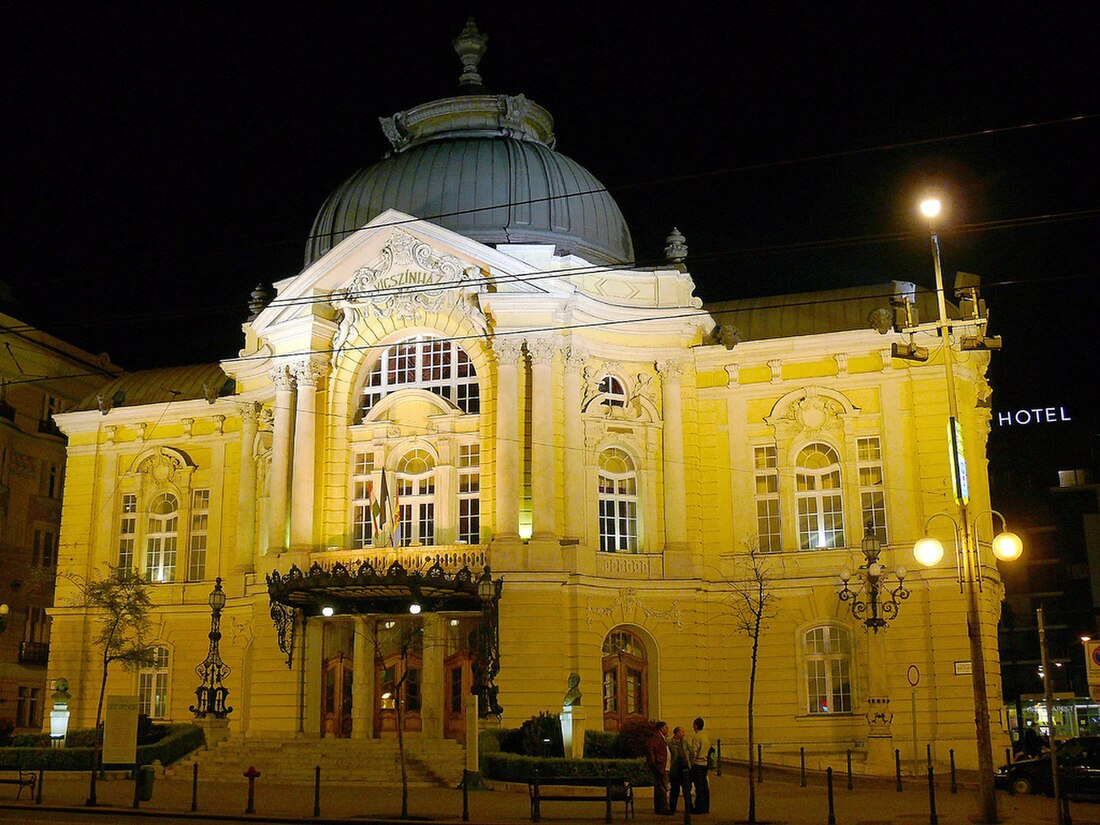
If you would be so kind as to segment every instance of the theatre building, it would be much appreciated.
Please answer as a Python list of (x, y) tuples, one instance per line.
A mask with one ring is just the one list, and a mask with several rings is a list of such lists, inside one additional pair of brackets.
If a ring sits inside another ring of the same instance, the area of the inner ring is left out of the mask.
[[(299, 273), (277, 282), (270, 300), (257, 293), (240, 348), (217, 364), (132, 373), (116, 379), (80, 408), (56, 417), (69, 442), (59, 568), (62, 574), (105, 576), (108, 564), (136, 569), (153, 584), (155, 661), (136, 673), (111, 670), (108, 693), (138, 695), (143, 712), (161, 720), (188, 721), (209, 643), (211, 591), (219, 577), (227, 600), (220, 614), (230, 741), (386, 739), (400, 722), (412, 740), (466, 740), (474, 708), (484, 725), (515, 726), (540, 711), (560, 712), (570, 674), (576, 673), (589, 728), (613, 730), (635, 717), (685, 724), (699, 714), (728, 750), (744, 746), (751, 642), (736, 627), (736, 599), (754, 546), (764, 558), (776, 609), (761, 638), (756, 730), (767, 760), (797, 762), (800, 746), (813, 766), (852, 749), (857, 770), (893, 771), (893, 748), (912, 754), (914, 706), (918, 747), (973, 768), (976, 750), (964, 598), (950, 551), (938, 566), (917, 569), (911, 552), (932, 513), (954, 513), (946, 437), (947, 394), (938, 336), (895, 332), (894, 317), (907, 303), (933, 318), (935, 299), (902, 282), (704, 306), (696, 296), (684, 238), (670, 233), (665, 266), (635, 267), (631, 235), (613, 198), (583, 166), (555, 149), (552, 115), (529, 98), (487, 92), (476, 69), (482, 41), (470, 28), (455, 42), (464, 66), (459, 92), (382, 120), (393, 151), (337, 188), (319, 210)], [(72, 726), (92, 725), (101, 673), (91, 641), (100, 618), (77, 605), (74, 587), (60, 579), (48, 675), (70, 679)], [(985, 450), (989, 419), (988, 352), (968, 352), (955, 366), (973, 513), (989, 510)], [(874, 630), (839, 597), (842, 571), (858, 571), (870, 542), (891, 576), (903, 566), (908, 597)], [(1002, 591), (995, 563), (983, 543), (982, 634), (991, 697), (1000, 697), (996, 626)], [(894, 343), (928, 348), (924, 363), (891, 357)], [(995, 753), (1004, 736), (1001, 707), (990, 708)], [(951, 548), (950, 522), (937, 518), (931, 528)], [(912, 704), (911, 665), (920, 672)]]

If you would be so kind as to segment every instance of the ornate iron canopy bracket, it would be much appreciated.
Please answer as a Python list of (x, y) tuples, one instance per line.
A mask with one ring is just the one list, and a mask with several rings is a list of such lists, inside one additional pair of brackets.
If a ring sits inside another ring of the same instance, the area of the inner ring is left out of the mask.
[(288, 669), (292, 668), (295, 636), (295, 618), (296, 610), (277, 601), (271, 596), (270, 614), (276, 630), (279, 650), (285, 654)]

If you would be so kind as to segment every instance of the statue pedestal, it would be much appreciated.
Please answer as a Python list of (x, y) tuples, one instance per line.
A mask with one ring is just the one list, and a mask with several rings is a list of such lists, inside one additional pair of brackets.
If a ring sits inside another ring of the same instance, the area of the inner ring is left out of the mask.
[(564, 753), (566, 758), (581, 759), (583, 755), (586, 726), (586, 717), (583, 707), (579, 706), (564, 706), (560, 719), (563, 737)]
[(207, 749), (213, 749), (222, 741), (226, 740), (229, 736), (229, 720), (209, 717), (205, 718), (194, 719), (194, 724), (203, 729)]

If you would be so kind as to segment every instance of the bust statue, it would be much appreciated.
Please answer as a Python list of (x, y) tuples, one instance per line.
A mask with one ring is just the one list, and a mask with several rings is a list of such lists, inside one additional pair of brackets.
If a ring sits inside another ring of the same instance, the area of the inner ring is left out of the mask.
[(581, 693), (579, 688), (580, 678), (579, 674), (574, 672), (569, 675), (567, 685), (567, 691), (563, 699), (563, 707), (581, 706)]

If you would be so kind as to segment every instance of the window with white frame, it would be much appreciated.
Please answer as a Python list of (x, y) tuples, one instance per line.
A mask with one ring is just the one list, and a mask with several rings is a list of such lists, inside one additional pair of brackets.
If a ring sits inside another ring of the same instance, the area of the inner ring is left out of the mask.
[(478, 413), (480, 409), (480, 389), (475, 368), (467, 353), (455, 342), (429, 336), (420, 336), (393, 344), (385, 350), (369, 374), (363, 390), (362, 414), (366, 414), (387, 395), (402, 389), (417, 388), (429, 391), (449, 400), (465, 413)]
[(373, 535), (373, 509), (376, 498), (374, 488), (374, 452), (357, 452), (353, 457), (352, 478), (352, 539), (354, 548), (362, 548), (371, 546)]
[(210, 493), (209, 489), (197, 489), (192, 491), (190, 520), (191, 528), (189, 539), (188, 568), (188, 581), (199, 581), (206, 578), (206, 562), (208, 543)]
[(795, 471), (799, 545), (802, 550), (815, 549), (840, 548), (845, 546), (843, 510), (843, 494), (840, 461), (836, 452), (831, 446), (821, 443), (812, 443), (803, 448), (797, 457)]
[(599, 404), (608, 407), (625, 407), (627, 402), (627, 396), (625, 388), (622, 382), (616, 377), (607, 375), (600, 380), (597, 390), (603, 396)]
[(758, 545), (762, 552), (778, 552), (781, 548), (781, 530), (779, 488), (778, 453), (775, 444), (754, 447), (754, 474)]
[(806, 674), (807, 696), (807, 709), (810, 714), (852, 713), (851, 671), (851, 635), (846, 629), (830, 625), (824, 625), (810, 629), (803, 636), (803, 651)]
[(150, 507), (147, 524), (145, 563), (144, 567), (145, 578), (152, 582), (171, 582), (175, 580), (176, 559), (177, 555), (179, 506), (176, 498), (173, 494), (165, 492), (157, 496)]
[(135, 563), (134, 553), (137, 528), (137, 494), (124, 494), (121, 499), (121, 515), (119, 531), (118, 558), (118, 566), (121, 571), (128, 572), (134, 569)]
[(881, 445), (879, 437), (862, 437), (857, 439), (857, 460), (862, 524), (875, 535), (883, 544), (887, 544), (887, 533), (885, 491)]
[(430, 453), (421, 448), (415, 448), (406, 453), (397, 464), (397, 491), (396, 506), (398, 514), (398, 540), (401, 547), (415, 544), (434, 545), (435, 493), (435, 471), (434, 460)]
[(458, 534), (459, 541), (469, 544), (480, 544), (480, 448), (478, 444), (468, 444), (459, 446), (458, 476), (459, 529)]
[(631, 458), (623, 449), (612, 447), (602, 452), (599, 458), (598, 483), (598, 499), (600, 550), (604, 552), (638, 552), (638, 512), (637, 471)]
[(167, 719), (168, 713), (169, 649), (163, 646), (154, 646), (151, 662), (138, 671), (138, 681), (139, 713), (154, 719)]

